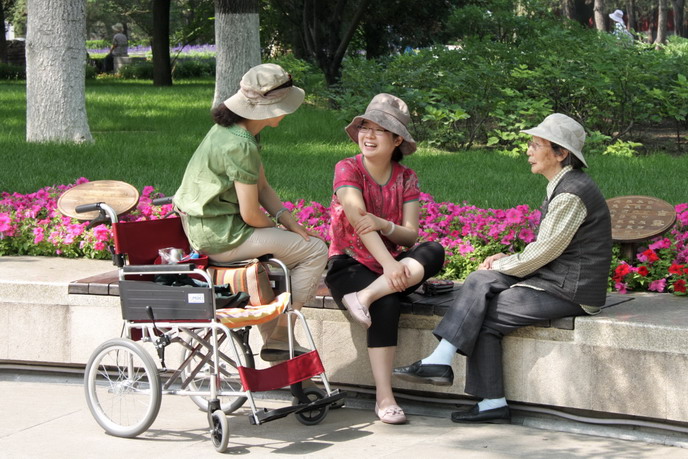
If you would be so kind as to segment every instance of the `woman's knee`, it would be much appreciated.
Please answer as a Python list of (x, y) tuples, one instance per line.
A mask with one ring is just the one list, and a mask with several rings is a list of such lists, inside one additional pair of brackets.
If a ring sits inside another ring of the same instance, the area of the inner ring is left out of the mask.
[(494, 279), (499, 272), (491, 270), (480, 269), (472, 272), (468, 275), (463, 285), (476, 283), (479, 284), (488, 283), (494, 280)]
[(433, 241), (422, 243), (413, 249), (409, 257), (414, 259), (420, 263), (424, 268), (426, 272), (432, 275), (438, 272), (442, 267), (444, 263), (445, 253), (444, 247), (440, 244)]
[(308, 258), (312, 259), (314, 265), (321, 265), (323, 270), (327, 263), (328, 253), (328, 248), (324, 241), (318, 238), (311, 236), (309, 241), (305, 241), (309, 245), (308, 252), (309, 255)]

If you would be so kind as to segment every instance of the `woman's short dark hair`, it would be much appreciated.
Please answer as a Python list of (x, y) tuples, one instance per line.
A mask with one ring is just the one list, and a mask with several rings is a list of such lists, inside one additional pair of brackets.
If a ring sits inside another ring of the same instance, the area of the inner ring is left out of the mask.
[(569, 165), (573, 167), (573, 169), (581, 169), (585, 167), (585, 166), (581, 160), (571, 152), (565, 148), (553, 142), (550, 142), (552, 148), (556, 156), (560, 156), (567, 152), (569, 153), (566, 159), (561, 162), (562, 167), (569, 166)]
[[(400, 144), (399, 146), (396, 146), (392, 154), (391, 159), (393, 161), (397, 162), (401, 162), (404, 157), (404, 155), (400, 148)], [(393, 138), (394, 139), (395, 139), (400, 136), (396, 134), (392, 134)]]
[(397, 146), (393, 152), (391, 159), (393, 161), (397, 162), (401, 162), (404, 157), (404, 156), (399, 146)]
[(229, 127), (241, 121), (246, 119), (238, 115), (226, 107), (225, 103), (221, 103), (212, 110), (212, 116), (215, 123), (221, 126), (225, 127)]

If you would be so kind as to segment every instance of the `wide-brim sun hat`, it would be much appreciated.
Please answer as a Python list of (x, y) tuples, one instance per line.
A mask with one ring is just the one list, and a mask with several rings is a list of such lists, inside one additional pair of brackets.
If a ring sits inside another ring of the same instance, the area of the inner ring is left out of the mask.
[(369, 104), (364, 114), (355, 117), (352, 121), (345, 129), (352, 141), (358, 143), (358, 128), (363, 120), (370, 121), (395, 134), (403, 138), (403, 142), (398, 146), (404, 155), (409, 155), (416, 151), (417, 146), (415, 141), (412, 137), (407, 128), (410, 121), (410, 116), (408, 108), (405, 102), (399, 98), (390, 94), (382, 93), (375, 96)]
[(556, 113), (548, 116), (537, 126), (533, 128), (520, 131), (533, 136), (540, 137), (549, 141), (555, 143), (568, 150), (582, 162), (585, 167), (589, 167), (583, 155), (582, 151), (586, 138), (586, 134), (583, 126), (568, 116), (560, 113)]
[(625, 25), (623, 17), (623, 11), (618, 9), (608, 15), (614, 21), (623, 25)]
[(304, 90), (293, 85), (292, 77), (281, 66), (274, 64), (261, 64), (248, 70), (242, 78), (239, 89), (236, 94), (224, 101), (224, 105), (237, 115), (250, 120), (262, 120), (292, 113), (297, 110), (304, 100), (305, 96)]

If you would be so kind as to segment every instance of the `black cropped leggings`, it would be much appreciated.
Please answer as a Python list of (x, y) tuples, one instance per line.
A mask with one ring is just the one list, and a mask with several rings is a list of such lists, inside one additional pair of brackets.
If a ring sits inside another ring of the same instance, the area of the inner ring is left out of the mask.
[[(368, 330), (367, 339), (368, 347), (383, 347), (396, 346), (398, 338), (398, 327), (401, 310), (401, 298), (417, 289), (426, 280), (439, 272), (444, 262), (444, 248), (437, 242), (424, 242), (399, 255), (397, 260), (409, 257), (419, 262), (424, 268), (423, 279), (416, 285), (409, 287), (406, 291), (385, 296), (372, 303), (370, 310), (372, 325)], [(380, 276), (349, 256), (345, 255), (332, 256), (328, 261), (328, 269), (325, 282), (329, 288), (334, 300), (340, 307), (344, 307), (341, 301), (343, 295), (361, 290), (369, 285)]]

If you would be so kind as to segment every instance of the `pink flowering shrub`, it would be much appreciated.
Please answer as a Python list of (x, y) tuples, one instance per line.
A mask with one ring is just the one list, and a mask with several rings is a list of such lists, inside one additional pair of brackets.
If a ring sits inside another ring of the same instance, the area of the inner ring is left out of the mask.
[[(57, 208), (57, 202), (60, 195), (75, 185), (88, 182), (86, 178), (79, 178), (74, 185), (62, 185), (44, 188), (34, 193), (23, 195), (16, 193), (1, 192), (0, 197), (0, 256), (9, 255), (53, 255), (69, 257), (83, 257), (105, 259), (110, 257), (109, 248), (113, 243), (110, 227), (102, 224), (86, 230), (89, 222), (81, 222), (61, 214)], [(151, 205), (151, 200), (159, 195), (150, 187), (145, 187), (142, 192), (136, 209), (121, 218), (122, 221), (135, 221), (161, 218), (171, 211), (171, 205), (159, 207)]]
[(688, 203), (676, 205), (677, 222), (669, 232), (650, 241), (648, 245), (639, 247), (631, 260), (622, 257), (620, 248), (615, 245), (613, 254), (612, 267), (609, 280), (610, 288), (622, 293), (633, 291), (669, 292), (679, 295), (686, 295), (688, 279)]
[[(523, 205), (508, 209), (482, 209), (465, 203), (435, 202), (431, 195), (423, 193), (420, 199), (420, 241), (438, 241), (446, 250), (446, 261), (441, 277), (462, 281), (487, 256), (502, 252), (508, 254), (518, 252), (535, 239), (535, 231), (540, 219), (540, 211)], [(110, 257), (109, 247), (113, 244), (110, 228), (103, 224), (87, 230), (88, 222), (80, 222), (61, 215), (57, 209), (57, 198), (72, 186), (89, 181), (81, 177), (74, 185), (48, 187), (27, 195), (3, 192), (0, 196), (0, 255), (55, 255), (69, 257), (84, 257), (106, 259)], [(676, 205), (677, 223), (670, 232), (639, 249), (633, 260), (622, 260), (620, 247), (616, 244), (609, 281), (610, 289), (620, 292), (637, 291), (669, 292), (685, 296), (688, 278), (688, 203)], [(329, 242), (329, 208), (319, 203), (300, 200), (295, 203), (285, 202), (285, 206), (299, 222)], [(144, 187), (136, 210), (120, 218), (124, 221), (137, 221), (163, 218), (172, 211), (170, 204), (161, 207), (151, 206), (151, 200), (161, 195), (151, 187)]]
[(540, 219), (540, 211), (531, 209), (526, 204), (509, 209), (483, 209), (464, 203), (460, 205), (449, 202), (436, 203), (430, 194), (421, 193), (420, 239), (424, 241), (437, 241), (445, 247), (446, 259), (442, 277), (463, 281), (469, 273), (475, 270), (485, 257), (500, 252), (509, 254), (521, 251), (526, 244), (535, 240), (535, 231)]

